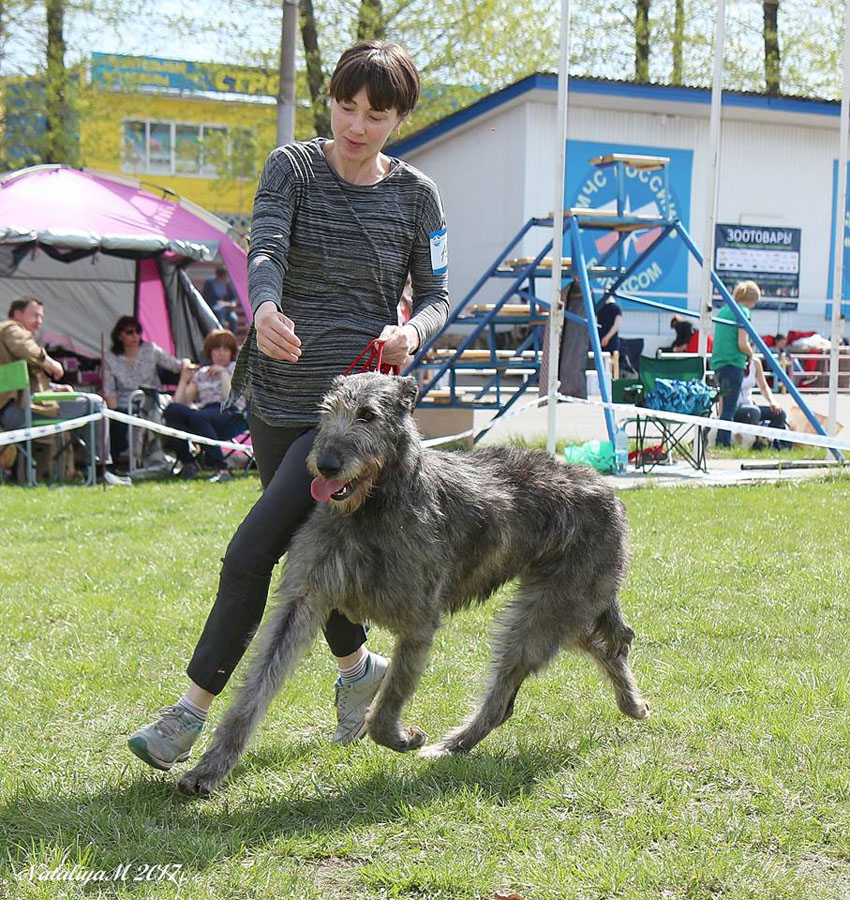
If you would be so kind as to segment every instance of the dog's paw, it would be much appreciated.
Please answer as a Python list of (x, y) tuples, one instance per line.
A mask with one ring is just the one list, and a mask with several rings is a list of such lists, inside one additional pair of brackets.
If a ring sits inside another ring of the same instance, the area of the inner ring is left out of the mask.
[(416, 726), (411, 726), (407, 728), (407, 745), (404, 749), (407, 751), (418, 749), (425, 745), (427, 738), (427, 734), (421, 729)]
[(650, 717), (650, 706), (646, 700), (639, 696), (636, 698), (630, 698), (620, 706), (621, 712), (636, 720), (644, 720)]
[(199, 766), (183, 775), (179, 780), (177, 786), (180, 793), (187, 796), (208, 798), (218, 783), (218, 779), (214, 779), (201, 771)]
[(427, 741), (427, 734), (416, 726), (411, 726), (406, 729), (395, 731), (388, 735), (379, 729), (371, 728), (369, 734), (373, 741), (397, 752), (408, 752), (419, 748)]

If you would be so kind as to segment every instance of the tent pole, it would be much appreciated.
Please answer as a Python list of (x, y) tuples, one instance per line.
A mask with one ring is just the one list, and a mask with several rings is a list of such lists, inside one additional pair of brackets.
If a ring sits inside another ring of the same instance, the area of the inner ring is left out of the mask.
[(709, 129), (708, 168), (704, 197), (706, 208), (705, 220), (704, 255), (701, 273), (700, 306), (700, 326), (698, 340), (698, 351), (703, 357), (707, 357), (708, 335), (711, 325), (712, 293), (711, 270), (714, 264), (715, 230), (717, 212), (722, 93), (725, 38), (725, 0), (718, 0), (715, 25), (714, 60)]
[(558, 74), (557, 122), (556, 135), (557, 153), (556, 157), (552, 252), (552, 298), (549, 317), (547, 408), (548, 416), (547, 451), (554, 455), (557, 414), (557, 394), (560, 356), (560, 340), (563, 321), (563, 309), (561, 295), (563, 240), (564, 226), (564, 202), (566, 154), (570, 41), (569, 0), (561, 0), (560, 23), (560, 52)]
[(829, 374), (829, 398), (827, 432), (834, 436), (837, 422), (837, 402), (839, 351), (842, 328), (841, 314), (844, 297), (843, 289), (847, 196), (848, 119), (850, 115), (850, 0), (845, 1), (845, 21), (843, 71), (843, 86), (839, 124), (839, 148), (837, 172), (837, 193), (833, 227), (834, 264), (833, 279)]

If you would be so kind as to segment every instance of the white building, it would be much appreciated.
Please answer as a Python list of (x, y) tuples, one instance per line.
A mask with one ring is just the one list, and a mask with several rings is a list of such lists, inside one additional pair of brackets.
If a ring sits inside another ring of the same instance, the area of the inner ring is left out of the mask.
[[(831, 288), (831, 237), (838, 141), (838, 103), (725, 92), (723, 104), (717, 223), (757, 226), (756, 232), (786, 232), (799, 240), (799, 254), (782, 257), (800, 262), (797, 277), (790, 273), (792, 298), (797, 291), (795, 311), (757, 310), (753, 322), (762, 333), (793, 330), (814, 330), (829, 334), (826, 299)], [(412, 163), (438, 182), (449, 224), (450, 285), (453, 302), (458, 304), (528, 218), (551, 215), (556, 159), (556, 77), (534, 74), (396, 143), (389, 152)], [(707, 165), (710, 94), (707, 90), (572, 78), (570, 82), (565, 205), (601, 205), (612, 200), (613, 189), (587, 161), (601, 152), (627, 152), (670, 156), (670, 186), (682, 220), (700, 251), (706, 246), (703, 178)], [(671, 246), (657, 252), (662, 262), (649, 267), (632, 287), (648, 298), (697, 309), (700, 286), (699, 268), (678, 242), (668, 240)], [(670, 340), (669, 312), (628, 309), (622, 334), (646, 339), (646, 353)], [(533, 256), (552, 233), (536, 228), (512, 256)], [(655, 200), (644, 172), (643, 182), (626, 189), (634, 209)], [(506, 281), (490, 281), (482, 298), (492, 302), (508, 287)], [(549, 283), (540, 286), (539, 294), (549, 300)]]

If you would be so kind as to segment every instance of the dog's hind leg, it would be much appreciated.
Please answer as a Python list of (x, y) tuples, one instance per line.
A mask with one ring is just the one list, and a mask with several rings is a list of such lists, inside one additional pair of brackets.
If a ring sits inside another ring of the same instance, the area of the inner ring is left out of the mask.
[(230, 772), (239, 760), (254, 730), (283, 682), (316, 637), (327, 610), (302, 594), (295, 599), (282, 602), (273, 612), (268, 622), (259, 632), (257, 649), (251, 660), (245, 679), (215, 732), (210, 749), (202, 756), (197, 765), (179, 780), (178, 789), (185, 794), (207, 796)]
[(579, 641), (579, 646), (596, 661), (613, 686), (618, 707), (624, 714), (636, 719), (646, 719), (649, 715), (649, 706), (639, 690), (628, 662), (629, 649), (635, 633), (622, 619), (616, 596), (608, 607), (597, 618), (590, 632)]
[(425, 733), (415, 726), (406, 728), (401, 724), (401, 713), (404, 705), (416, 688), (427, 660), (435, 629), (424, 632), (400, 637), (395, 647), (389, 669), (366, 717), (368, 733), (376, 743), (400, 752), (405, 752), (421, 747), (426, 738)]
[(422, 755), (434, 758), (469, 751), (492, 731), (512, 715), (516, 696), (524, 680), (531, 674), (543, 668), (559, 651), (558, 631), (540, 622), (535, 614), (537, 589), (527, 585), (520, 588), (516, 596), (503, 613), (492, 639), (493, 653), (490, 671), (483, 697), (476, 711), (457, 729), (451, 732), (439, 741), (422, 749)]

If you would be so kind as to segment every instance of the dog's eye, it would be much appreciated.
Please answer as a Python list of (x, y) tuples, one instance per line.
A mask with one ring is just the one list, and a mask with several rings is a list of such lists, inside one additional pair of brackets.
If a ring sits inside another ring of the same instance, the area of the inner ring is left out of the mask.
[(356, 418), (361, 421), (368, 422), (373, 422), (376, 418), (376, 413), (370, 409), (366, 408), (362, 408), (358, 410)]

